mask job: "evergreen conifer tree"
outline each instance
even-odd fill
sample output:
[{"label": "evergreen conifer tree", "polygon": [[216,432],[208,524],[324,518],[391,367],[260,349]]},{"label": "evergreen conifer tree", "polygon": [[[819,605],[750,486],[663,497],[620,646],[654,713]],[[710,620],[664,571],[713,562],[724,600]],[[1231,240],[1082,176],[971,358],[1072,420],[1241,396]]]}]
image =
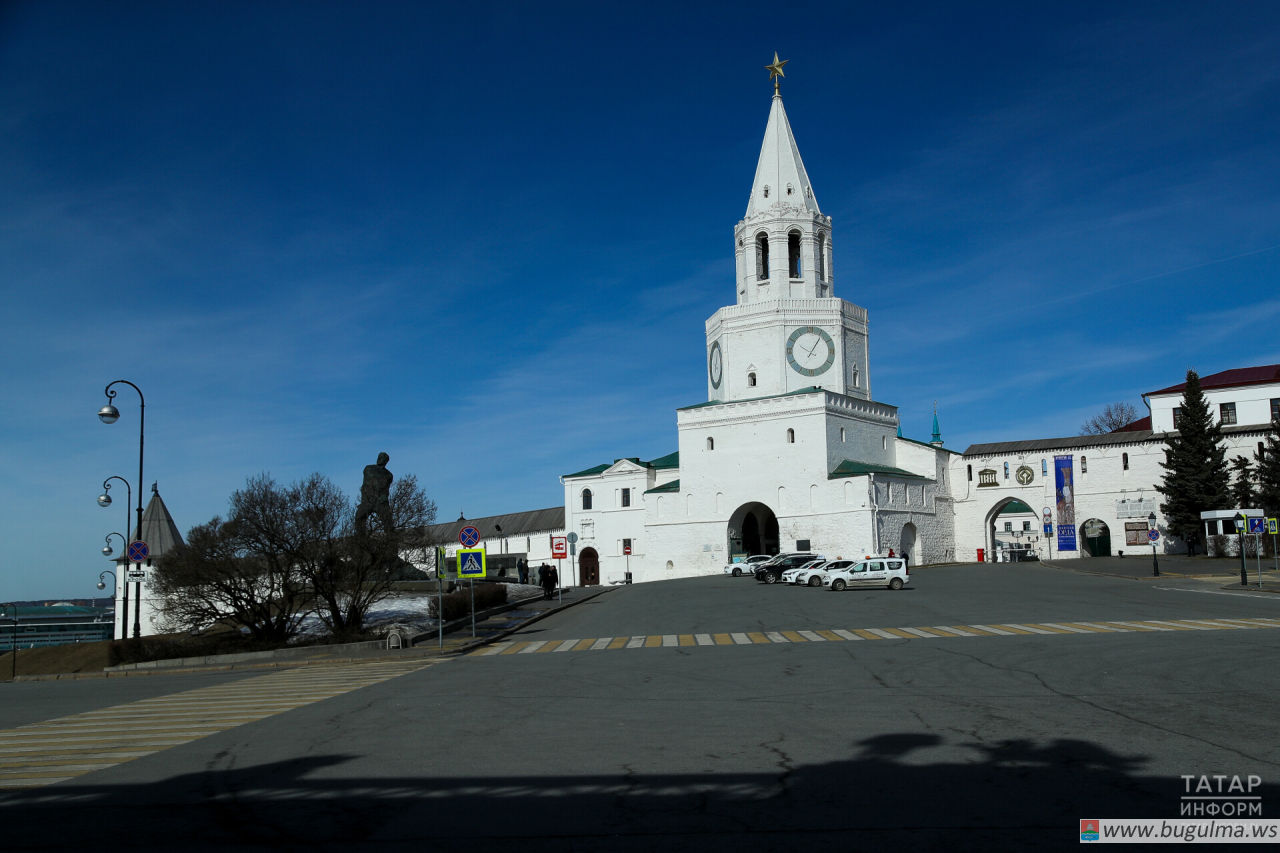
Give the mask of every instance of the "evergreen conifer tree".
[{"label": "evergreen conifer tree", "polygon": [[1236,507],[1245,508],[1252,508],[1255,502],[1254,470],[1247,455],[1233,458],[1231,463],[1234,479],[1231,485],[1231,496]]},{"label": "evergreen conifer tree", "polygon": [[1162,483],[1155,488],[1165,497],[1161,507],[1171,533],[1185,541],[1194,554],[1195,543],[1200,540],[1202,527],[1200,517],[1202,511],[1227,508],[1233,503],[1230,492],[1229,468],[1225,458],[1226,446],[1222,443],[1220,426],[1213,418],[1196,372],[1189,369],[1176,431],[1170,433],[1166,441],[1166,461],[1159,464],[1166,470]]},{"label": "evergreen conifer tree", "polygon": [[1280,511],[1280,421],[1273,421],[1264,446],[1260,454],[1255,455],[1257,490],[1256,501],[1269,517],[1275,517]]}]

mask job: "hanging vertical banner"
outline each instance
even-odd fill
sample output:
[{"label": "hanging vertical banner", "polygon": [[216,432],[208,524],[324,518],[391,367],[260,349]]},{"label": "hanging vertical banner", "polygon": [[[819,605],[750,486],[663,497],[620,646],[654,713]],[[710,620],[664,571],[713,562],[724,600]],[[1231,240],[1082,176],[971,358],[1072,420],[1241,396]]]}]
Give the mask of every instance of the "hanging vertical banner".
[{"label": "hanging vertical banner", "polygon": [[1054,456],[1056,500],[1058,527],[1057,532],[1057,543],[1059,551],[1077,551],[1074,505],[1073,455]]}]

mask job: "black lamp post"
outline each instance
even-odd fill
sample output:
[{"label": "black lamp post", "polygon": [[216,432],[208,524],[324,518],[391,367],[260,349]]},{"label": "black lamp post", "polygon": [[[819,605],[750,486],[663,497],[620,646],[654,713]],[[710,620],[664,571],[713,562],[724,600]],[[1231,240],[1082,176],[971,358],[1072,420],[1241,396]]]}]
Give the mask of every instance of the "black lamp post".
[{"label": "black lamp post", "polygon": [[12,628],[11,657],[11,681],[16,680],[16,661],[18,648],[17,641],[18,613],[18,608],[16,603],[4,606],[13,608]]},{"label": "black lamp post", "polygon": [[[1149,540],[1153,551],[1153,577],[1159,577],[1160,573],[1158,565],[1157,549],[1156,544],[1156,539],[1149,536]],[[1149,532],[1155,530],[1157,518],[1153,511],[1147,518]]]},{"label": "black lamp post", "polygon": [[[114,475],[105,479],[103,483],[104,492],[97,498],[98,504],[104,508],[110,506],[112,502],[109,492],[111,480],[118,480],[125,484],[127,492],[125,534],[114,533],[120,535],[123,541],[124,553],[127,559],[129,539],[128,535],[130,523],[129,516],[131,511],[132,497],[131,486],[126,479],[118,475]],[[123,585],[123,604],[120,639],[128,638],[129,616],[129,588],[127,579]],[[110,537],[109,533],[106,537],[107,544],[103,550],[103,555],[109,557],[113,554],[110,544]],[[141,526],[139,521],[137,536],[141,537]],[[113,597],[116,591],[113,585]],[[113,640],[115,638],[113,627]]]},{"label": "black lamp post", "polygon": [[[97,572],[97,588],[102,589],[106,589],[106,576],[111,575],[111,601],[115,602],[115,587],[116,583],[114,571],[108,570]],[[129,598],[124,598],[124,618],[120,623],[120,629],[129,623]],[[111,639],[115,639],[115,624],[111,625]],[[109,543],[102,551],[111,551],[111,547]],[[110,543],[112,534],[108,533],[105,538]],[[111,621],[115,621],[114,615]],[[111,556],[109,552],[107,556]],[[120,633],[124,633],[123,629]],[[117,533],[114,535],[121,535]]]},{"label": "black lamp post", "polygon": [[1248,587],[1244,537],[1244,533],[1247,528],[1247,515],[1243,512],[1239,512],[1236,517],[1236,522],[1241,564],[1240,575],[1242,587]]},{"label": "black lamp post", "polygon": [[[138,393],[140,400],[139,461],[139,472],[138,476],[139,488],[136,507],[137,521],[136,529],[138,537],[142,537],[142,495],[145,425],[145,399],[140,389],[128,380],[121,379],[109,383],[104,390],[108,402],[98,411],[98,416],[104,424],[114,424],[119,418],[120,412],[112,403],[118,392],[112,389],[115,384],[127,384]],[[136,638],[140,636],[140,612],[141,584],[137,583],[135,617],[133,635]]]}]

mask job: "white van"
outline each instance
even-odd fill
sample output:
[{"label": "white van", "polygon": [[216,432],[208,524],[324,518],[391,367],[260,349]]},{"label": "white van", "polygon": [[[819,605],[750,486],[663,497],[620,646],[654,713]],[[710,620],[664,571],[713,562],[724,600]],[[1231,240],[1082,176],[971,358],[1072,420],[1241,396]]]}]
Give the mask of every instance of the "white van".
[{"label": "white van", "polygon": [[852,586],[885,586],[893,590],[900,590],[909,580],[909,568],[907,562],[901,558],[877,557],[855,562],[844,568],[826,573],[823,579],[823,585],[828,587],[833,591],[840,591]]}]

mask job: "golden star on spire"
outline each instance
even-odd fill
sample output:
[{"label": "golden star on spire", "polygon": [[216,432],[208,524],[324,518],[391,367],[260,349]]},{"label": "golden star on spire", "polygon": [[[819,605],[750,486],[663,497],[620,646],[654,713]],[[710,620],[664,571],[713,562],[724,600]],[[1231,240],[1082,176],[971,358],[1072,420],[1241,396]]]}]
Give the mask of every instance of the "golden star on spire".
[{"label": "golden star on spire", "polygon": [[784,77],[783,66],[789,62],[789,60],[780,60],[776,51],[775,51],[772,65],[771,64],[764,67],[770,72],[770,79],[775,83],[775,93],[778,92],[779,85],[778,78]]}]

